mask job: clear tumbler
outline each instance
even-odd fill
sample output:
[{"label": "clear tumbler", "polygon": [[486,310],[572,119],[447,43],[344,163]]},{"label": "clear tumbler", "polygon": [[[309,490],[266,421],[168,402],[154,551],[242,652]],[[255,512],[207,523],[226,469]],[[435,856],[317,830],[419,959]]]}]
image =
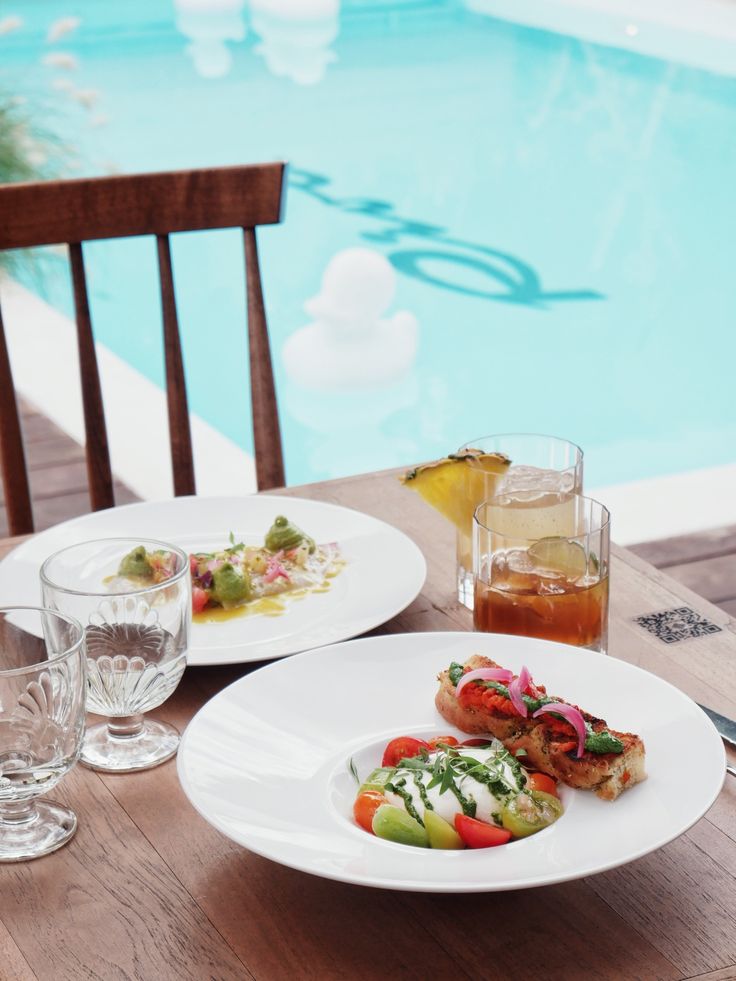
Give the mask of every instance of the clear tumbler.
[{"label": "clear tumbler", "polygon": [[24,607],[0,608],[0,861],[19,861],[43,856],[65,844],[76,832],[77,818],[73,811],[62,805],[41,797],[52,790],[78,759],[84,730],[85,708],[85,666],[83,629],[77,621],[68,616],[48,610]]}]

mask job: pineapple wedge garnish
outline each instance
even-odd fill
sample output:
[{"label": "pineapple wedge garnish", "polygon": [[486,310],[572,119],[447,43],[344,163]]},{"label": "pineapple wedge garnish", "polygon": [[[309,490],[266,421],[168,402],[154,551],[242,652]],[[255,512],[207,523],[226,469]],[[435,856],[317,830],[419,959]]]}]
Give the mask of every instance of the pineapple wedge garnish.
[{"label": "pineapple wedge garnish", "polygon": [[469,534],[472,526],[472,517],[475,507],[482,501],[493,496],[499,477],[505,473],[511,462],[507,457],[499,453],[490,453],[469,449],[460,454],[453,454],[432,463],[421,465],[409,471],[400,479],[404,485],[417,491],[421,497],[464,533]]}]

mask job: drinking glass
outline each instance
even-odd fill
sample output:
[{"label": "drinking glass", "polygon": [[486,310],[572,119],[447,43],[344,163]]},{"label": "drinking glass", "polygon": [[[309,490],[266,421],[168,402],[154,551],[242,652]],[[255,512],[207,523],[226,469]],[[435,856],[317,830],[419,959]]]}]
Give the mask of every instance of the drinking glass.
[{"label": "drinking glass", "polygon": [[[175,690],[185,669],[191,618],[191,584],[188,555],[175,546],[154,540],[121,538],[86,542],[64,548],[47,559],[40,570],[44,604],[78,618],[84,626],[88,674],[86,711],[107,717],[107,721],[87,727],[80,758],[81,762],[96,770],[125,772],[149,768],[167,760],[176,753],[180,737],[176,728],[165,722],[144,718],[144,714],[162,704]],[[165,581],[153,584],[117,575],[122,558],[142,545],[148,553],[163,552],[173,572]]]},{"label": "drinking glass", "polygon": [[47,610],[24,607],[0,607],[0,861],[18,861],[46,855],[65,844],[76,832],[77,820],[74,811],[53,801],[37,799],[54,788],[78,759],[84,729],[85,681],[84,635],[81,625],[71,617]]},{"label": "drinking glass", "polygon": [[[541,505],[552,502],[562,493],[581,493],[583,486],[583,451],[576,445],[558,437],[536,434],[498,434],[478,438],[459,448],[458,455],[466,454],[473,450],[486,454],[500,454],[510,460],[510,467],[500,476],[492,462],[469,458],[465,492],[468,519],[457,531],[457,581],[458,601],[473,610],[473,514],[480,503],[504,492],[526,503],[536,502]],[[544,512],[549,517],[553,512]]]},{"label": "drinking glass", "polygon": [[539,506],[535,502],[521,501],[512,493],[498,496],[478,506],[474,518],[474,574],[475,584],[474,627],[479,631],[529,636],[580,646],[605,653],[607,648],[609,581],[610,518],[607,508],[592,499],[575,494],[564,494]]}]

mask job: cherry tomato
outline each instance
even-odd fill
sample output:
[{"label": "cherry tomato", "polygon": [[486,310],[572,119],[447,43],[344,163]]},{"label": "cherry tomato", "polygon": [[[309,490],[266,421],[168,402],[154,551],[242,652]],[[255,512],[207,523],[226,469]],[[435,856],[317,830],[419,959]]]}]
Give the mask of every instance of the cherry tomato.
[{"label": "cherry tomato", "polygon": [[488,746],[492,741],[490,737],[486,738],[482,738],[473,738],[465,740],[461,743],[462,746],[467,747]]},{"label": "cherry tomato", "polygon": [[459,741],[453,736],[448,736],[441,736],[432,738],[427,741],[429,747],[431,751],[436,750],[441,744],[447,746],[459,746]]},{"label": "cherry tomato", "polygon": [[454,819],[455,829],[467,847],[472,848],[483,848],[506,844],[512,836],[510,831],[470,817],[458,812]]},{"label": "cherry tomato", "polygon": [[202,611],[207,605],[209,598],[208,593],[203,589],[194,585],[192,588],[192,612],[196,614]]},{"label": "cherry tomato", "polygon": [[503,807],[501,813],[503,826],[516,837],[525,837],[533,834],[555,822],[562,815],[562,805],[559,799],[555,796],[542,791],[525,791],[507,802]]},{"label": "cherry tomato", "polygon": [[412,758],[420,755],[422,749],[429,751],[429,745],[426,741],[406,736],[402,736],[391,740],[386,746],[381,763],[382,767],[393,767],[397,766],[400,760],[406,758]]},{"label": "cherry tomato", "polygon": [[557,782],[551,777],[540,772],[535,772],[527,775],[527,781],[525,789],[529,790],[540,791],[558,797]]},{"label": "cherry tomato", "polygon": [[377,791],[368,790],[358,795],[354,803],[353,810],[354,817],[357,824],[368,832],[373,833],[372,826],[373,818],[376,811],[382,804],[388,804],[387,798],[381,793]]}]

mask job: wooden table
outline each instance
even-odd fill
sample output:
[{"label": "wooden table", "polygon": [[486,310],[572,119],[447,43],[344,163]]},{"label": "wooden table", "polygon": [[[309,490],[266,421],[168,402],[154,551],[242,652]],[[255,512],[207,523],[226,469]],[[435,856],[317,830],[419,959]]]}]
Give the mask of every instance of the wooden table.
[{"label": "wooden table", "polygon": [[[35,862],[0,867],[0,979],[144,979],[308,979],[415,978],[661,979],[736,980],[736,779],[730,777],[710,813],[676,842],[623,868],[563,885],[509,893],[465,896],[396,893],[350,886],[305,875],[257,857],[217,833],[195,813],[180,790],[173,761],[141,774],[106,776],[77,766],[53,795],[76,808],[80,830],[68,847]],[[622,548],[615,550],[612,568],[611,654],[646,667],[722,713],[736,717],[736,621]],[[289,489],[287,493],[351,506],[392,522],[416,540],[428,560],[428,578],[418,599],[376,633],[471,629],[471,615],[454,601],[453,529],[387,473]],[[249,669],[238,667],[189,669],[175,695],[155,713],[182,728],[206,699]],[[686,606],[722,629],[667,645],[633,620],[637,616]],[[0,554],[6,554],[13,542],[0,542]]]}]

